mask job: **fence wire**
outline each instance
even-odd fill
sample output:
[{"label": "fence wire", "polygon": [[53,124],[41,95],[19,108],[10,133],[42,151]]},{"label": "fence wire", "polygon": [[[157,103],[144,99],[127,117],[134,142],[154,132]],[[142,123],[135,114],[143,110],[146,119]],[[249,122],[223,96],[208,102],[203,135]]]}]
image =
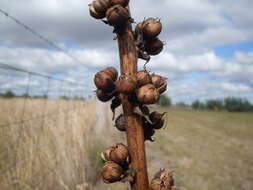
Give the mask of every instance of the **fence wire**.
[{"label": "fence wire", "polygon": [[[68,115],[70,112],[85,108],[86,104],[85,101],[93,98],[94,93],[81,83],[57,78],[53,76],[46,75],[41,73],[18,68],[6,64],[0,63],[0,113],[8,113],[9,120],[0,115],[0,131],[4,131],[4,128],[9,130],[10,127],[15,125],[18,130],[18,136],[13,143],[18,145],[25,143],[27,134],[23,131],[28,127],[31,127],[32,122],[32,128],[40,127],[42,130],[46,130],[50,126],[47,126],[46,121],[53,118],[61,116],[65,119],[71,119]],[[19,166],[28,164],[29,160],[25,154],[17,156],[10,153],[10,147],[13,145],[6,145],[3,151],[0,148],[0,181],[4,176],[8,176],[12,174],[15,169]],[[11,183],[5,185],[0,187],[4,189],[6,185],[10,185],[15,189],[22,189],[19,185],[15,184],[17,180],[15,176],[11,176],[10,179]],[[6,156],[11,160],[8,165],[1,165],[1,161]],[[45,178],[43,177],[32,186],[40,186],[43,188],[41,184]],[[35,152],[45,152],[42,146],[38,146]],[[55,172],[52,170],[48,170],[43,176],[49,176]],[[34,142],[38,142],[38,140],[31,136]],[[40,101],[40,107],[36,106],[36,104]],[[56,159],[57,155],[55,157],[50,159]],[[42,121],[37,125],[38,121]],[[3,104],[7,104],[4,107]],[[35,187],[29,187],[32,189]]]}]

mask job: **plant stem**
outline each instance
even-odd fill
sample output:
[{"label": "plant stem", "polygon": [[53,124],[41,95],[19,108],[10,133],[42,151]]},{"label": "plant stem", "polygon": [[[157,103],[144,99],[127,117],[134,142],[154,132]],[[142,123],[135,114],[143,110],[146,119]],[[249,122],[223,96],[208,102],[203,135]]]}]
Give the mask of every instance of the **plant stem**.
[{"label": "plant stem", "polygon": [[[142,125],[141,117],[134,114],[133,111],[134,105],[133,107],[133,102],[129,101],[128,96],[126,95],[122,95],[122,102],[124,115],[126,116],[127,120],[127,139],[128,147],[131,159],[130,168],[133,168],[135,172],[135,181],[131,185],[131,190],[148,190],[149,185],[147,171],[145,149],[143,128]],[[136,49],[134,37],[132,30],[132,27],[130,21],[118,32],[118,42],[120,57],[121,74],[126,76],[133,75],[137,72],[137,67],[138,53]]]}]

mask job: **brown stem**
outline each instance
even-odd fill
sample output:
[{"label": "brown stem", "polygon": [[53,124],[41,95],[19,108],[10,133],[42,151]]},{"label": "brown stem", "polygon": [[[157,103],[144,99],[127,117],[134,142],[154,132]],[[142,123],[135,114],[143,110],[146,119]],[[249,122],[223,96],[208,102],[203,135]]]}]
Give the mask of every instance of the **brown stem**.
[{"label": "brown stem", "polygon": [[[131,163],[130,167],[136,172],[135,177],[135,181],[131,183],[132,190],[148,190],[149,185],[147,171],[145,150],[144,139],[144,134],[142,124],[141,117],[133,113],[134,102],[129,101],[128,96],[121,94],[121,97],[124,114],[127,119],[127,137],[128,147],[131,159]],[[137,64],[138,54],[136,50],[135,42],[131,24],[129,21],[123,28],[121,28],[118,34],[118,42],[120,57],[121,74],[128,75],[126,76],[133,75],[137,72]]]}]

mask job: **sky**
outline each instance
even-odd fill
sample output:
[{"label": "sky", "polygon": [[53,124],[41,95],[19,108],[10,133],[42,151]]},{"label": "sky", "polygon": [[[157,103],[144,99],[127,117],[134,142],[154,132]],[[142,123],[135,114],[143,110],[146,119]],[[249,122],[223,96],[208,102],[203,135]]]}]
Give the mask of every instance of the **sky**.
[{"label": "sky", "polygon": [[[166,42],[163,52],[157,56],[153,56],[147,66],[148,71],[156,73],[168,78],[168,89],[166,94],[171,97],[174,103],[182,101],[188,103],[198,99],[203,100],[220,98],[231,96],[246,98],[253,103],[253,0],[179,0],[175,1],[169,0],[130,0],[131,15],[137,23],[148,17],[160,18],[163,25],[163,30],[159,37],[162,41]],[[117,43],[114,39],[113,28],[91,17],[88,10],[88,4],[92,1],[82,0],[52,0],[48,1],[42,0],[0,0],[0,8],[63,48],[67,50],[81,62],[75,61],[62,52],[55,49],[33,35],[17,24],[0,13],[0,62],[17,67],[62,78],[68,80],[82,82],[88,91],[94,91],[93,74],[107,66],[113,66],[119,69],[119,59]],[[7,84],[6,75],[1,75],[0,80],[1,86],[7,85],[12,87],[20,85],[22,78],[15,78],[9,75],[12,80],[12,84]],[[140,71],[143,67],[144,61],[139,60],[138,64]]]}]

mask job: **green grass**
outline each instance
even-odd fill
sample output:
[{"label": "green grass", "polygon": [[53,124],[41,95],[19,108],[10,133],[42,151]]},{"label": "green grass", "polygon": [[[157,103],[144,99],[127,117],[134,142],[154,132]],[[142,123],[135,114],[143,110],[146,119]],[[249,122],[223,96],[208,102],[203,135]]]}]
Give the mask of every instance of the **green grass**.
[{"label": "green grass", "polygon": [[[156,140],[153,144],[149,143],[147,152],[151,173],[153,173],[160,167],[169,167],[175,170],[176,184],[183,189],[189,189],[193,190],[202,189],[222,189],[234,190],[242,189],[249,190],[253,188],[253,113],[247,113],[212,112],[208,111],[196,111],[185,109],[172,109],[160,108],[160,111],[167,111],[167,128],[156,133]],[[156,150],[156,153],[150,151],[149,149]],[[160,159],[160,165],[156,162]]]}]

